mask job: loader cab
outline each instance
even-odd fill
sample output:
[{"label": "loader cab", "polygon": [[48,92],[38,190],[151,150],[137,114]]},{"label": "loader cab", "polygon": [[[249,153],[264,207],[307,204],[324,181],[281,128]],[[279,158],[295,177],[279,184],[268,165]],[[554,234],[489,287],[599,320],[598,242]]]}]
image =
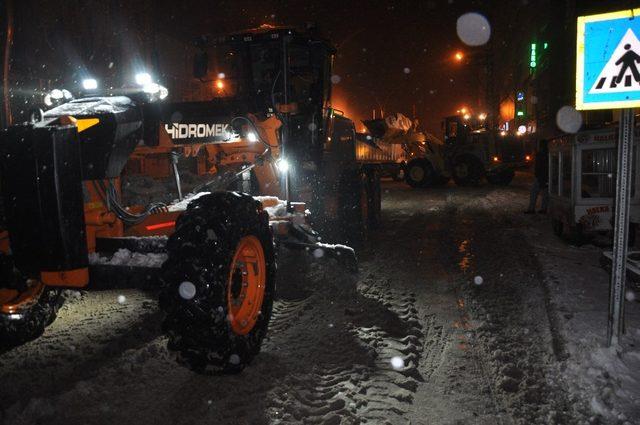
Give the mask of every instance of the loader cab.
[{"label": "loader cab", "polygon": [[287,121],[283,127],[289,155],[301,161],[319,161],[328,131],[326,127],[331,95],[331,70],[335,50],[329,42],[315,34],[315,30],[297,30],[292,28],[264,25],[256,29],[217,38],[202,37],[197,43],[199,50],[194,59],[194,76],[199,79],[204,87],[204,98],[198,100],[221,101],[234,101],[243,111],[264,116],[275,114],[282,120]]},{"label": "loader cab", "polygon": [[335,50],[328,42],[309,31],[298,31],[291,28],[266,26],[262,26],[256,29],[213,39],[206,37],[201,38],[197,43],[199,50],[194,57],[194,76],[205,85],[210,99],[232,98],[245,102],[252,113],[273,113],[276,107],[292,115],[312,113],[326,105],[331,95],[331,64]]},{"label": "loader cab", "polygon": [[443,122],[444,138],[445,143],[451,145],[468,143],[470,141],[471,129],[465,122],[461,116],[457,115],[446,117]]}]

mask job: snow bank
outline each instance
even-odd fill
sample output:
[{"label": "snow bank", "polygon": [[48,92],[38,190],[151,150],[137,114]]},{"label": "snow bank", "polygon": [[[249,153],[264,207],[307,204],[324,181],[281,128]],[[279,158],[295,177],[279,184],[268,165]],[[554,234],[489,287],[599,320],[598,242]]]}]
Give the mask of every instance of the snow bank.
[{"label": "snow bank", "polygon": [[530,227],[526,235],[532,246],[535,246],[545,277],[545,284],[549,290],[552,306],[557,311],[558,329],[569,357],[561,363],[560,369],[572,398],[583,402],[593,415],[592,422],[610,424],[624,424],[639,423],[640,414],[640,304],[632,297],[628,297],[625,308],[627,334],[622,337],[618,348],[607,348],[606,341],[609,288],[609,273],[602,269],[599,262],[602,249],[591,245],[572,247],[552,234],[547,222],[539,222]]}]

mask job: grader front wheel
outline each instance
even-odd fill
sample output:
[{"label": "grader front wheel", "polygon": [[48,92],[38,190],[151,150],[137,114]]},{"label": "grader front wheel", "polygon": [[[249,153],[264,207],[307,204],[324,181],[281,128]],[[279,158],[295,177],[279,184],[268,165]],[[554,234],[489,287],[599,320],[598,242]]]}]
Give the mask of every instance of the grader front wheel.
[{"label": "grader front wheel", "polygon": [[176,231],[168,240],[168,259],[163,265],[163,281],[165,285],[160,297],[160,307],[167,314],[162,327],[168,337],[168,347],[177,354],[178,360],[197,372],[215,374],[240,372],[258,354],[266,333],[272,310],[276,268],[273,243],[266,212],[261,210],[261,204],[249,196],[231,192],[223,192],[204,196],[192,202],[176,222]]}]

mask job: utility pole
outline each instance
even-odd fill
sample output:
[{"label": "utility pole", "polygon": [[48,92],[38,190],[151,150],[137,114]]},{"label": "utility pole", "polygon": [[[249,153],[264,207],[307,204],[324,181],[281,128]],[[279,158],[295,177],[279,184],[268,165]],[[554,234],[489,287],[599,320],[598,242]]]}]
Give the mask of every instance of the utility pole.
[{"label": "utility pole", "polygon": [[5,0],[6,10],[6,31],[3,64],[3,119],[4,117],[2,124],[4,128],[12,124],[12,117],[10,104],[9,85],[9,77],[11,57],[11,50],[13,42],[14,29],[13,20],[13,0]]}]

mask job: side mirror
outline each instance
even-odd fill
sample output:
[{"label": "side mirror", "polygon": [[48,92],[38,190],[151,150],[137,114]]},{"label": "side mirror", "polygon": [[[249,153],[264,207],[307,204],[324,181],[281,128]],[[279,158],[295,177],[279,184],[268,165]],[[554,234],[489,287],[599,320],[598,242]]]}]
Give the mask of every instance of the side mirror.
[{"label": "side mirror", "polygon": [[208,71],[208,56],[205,51],[197,52],[194,58],[193,69],[193,73],[194,77],[199,79],[203,78],[207,75]]}]

